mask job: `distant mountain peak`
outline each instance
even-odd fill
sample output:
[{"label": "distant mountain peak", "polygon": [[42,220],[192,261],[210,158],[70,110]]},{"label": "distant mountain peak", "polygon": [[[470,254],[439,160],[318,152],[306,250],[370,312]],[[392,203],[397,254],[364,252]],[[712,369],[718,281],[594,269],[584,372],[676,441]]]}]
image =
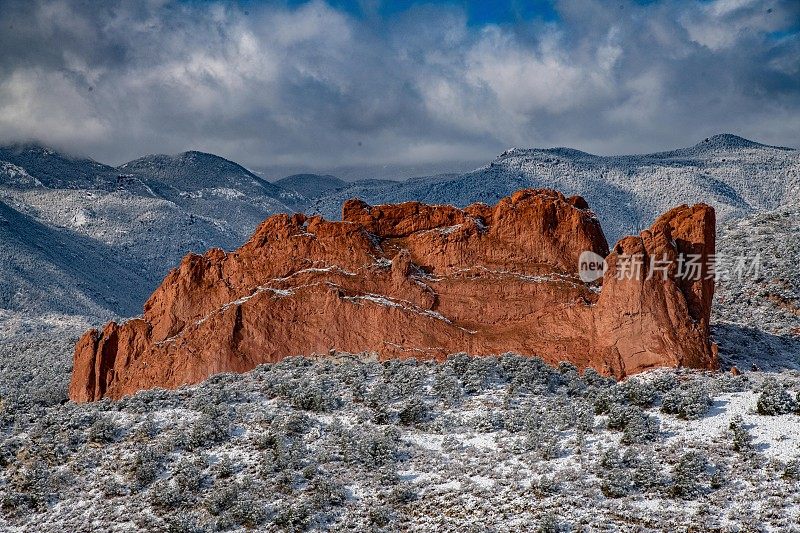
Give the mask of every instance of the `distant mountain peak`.
[{"label": "distant mountain peak", "polygon": [[750,140],[734,134],[726,133],[722,133],[704,139],[695,145],[695,148],[718,149],[756,148],[767,148],[785,150],[791,150],[791,148],[767,145]]}]

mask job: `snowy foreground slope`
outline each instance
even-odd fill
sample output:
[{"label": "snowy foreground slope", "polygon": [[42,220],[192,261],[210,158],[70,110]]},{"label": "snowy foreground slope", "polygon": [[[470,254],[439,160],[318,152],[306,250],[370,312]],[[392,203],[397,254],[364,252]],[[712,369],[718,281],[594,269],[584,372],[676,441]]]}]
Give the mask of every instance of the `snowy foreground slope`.
[{"label": "snowy foreground slope", "polygon": [[537,360],[506,355],[500,358],[453,357],[444,365],[409,362],[371,363],[343,356],[338,362],[291,359],[241,375],[220,375],[199,386],[175,392],[151,391],[115,403],[38,405],[17,397],[3,403],[0,451],[0,523],[5,531],[113,531],[311,530],[621,531],[792,531],[800,519],[800,416],[794,413],[800,374],[749,373],[739,376],[658,370],[618,384],[590,372],[581,377],[572,367],[551,368]]}]

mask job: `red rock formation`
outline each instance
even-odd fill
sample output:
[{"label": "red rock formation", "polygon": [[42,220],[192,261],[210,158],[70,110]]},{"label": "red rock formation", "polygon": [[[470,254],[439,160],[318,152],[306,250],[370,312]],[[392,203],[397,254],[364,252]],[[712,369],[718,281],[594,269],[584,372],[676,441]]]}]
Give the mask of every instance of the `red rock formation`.
[{"label": "red rock formation", "polygon": [[[716,355],[709,340],[709,316],[714,280],[683,280],[676,274],[678,253],[697,253],[705,259],[714,252],[714,211],[705,205],[675,207],[639,236],[622,239],[610,253],[598,222],[581,197],[566,198],[553,190],[522,190],[494,205],[474,204],[464,209],[409,203],[371,207],[356,199],[345,202],[341,223],[316,217],[277,215],[266,220],[242,248],[229,254],[215,248],[202,256],[190,254],[165,279],[146,304],[143,317],[87,332],[77,345],[69,397],[76,401],[117,398],[151,387],[173,388],[198,382],[217,372],[240,372],[293,355],[325,354],[331,350],[374,353],[382,359],[399,357],[442,358],[455,351],[483,355],[509,352],[539,356],[549,362],[570,361],[582,368],[590,367],[620,377],[660,365],[716,368]],[[587,249],[609,259],[602,285],[582,283],[576,274],[579,255]],[[622,257],[639,257],[645,265],[640,278],[618,279]],[[672,260],[664,275],[647,276],[650,256]]]}]

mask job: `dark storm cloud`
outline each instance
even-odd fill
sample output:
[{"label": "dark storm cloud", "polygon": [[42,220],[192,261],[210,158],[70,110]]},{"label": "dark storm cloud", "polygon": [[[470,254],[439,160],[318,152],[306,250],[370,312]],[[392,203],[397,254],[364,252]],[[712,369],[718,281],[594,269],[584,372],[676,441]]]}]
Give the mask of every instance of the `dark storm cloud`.
[{"label": "dark storm cloud", "polygon": [[796,2],[736,0],[649,3],[592,1],[556,3],[551,15],[496,24],[471,20],[468,12],[452,5],[414,6],[385,16],[376,8],[364,15],[338,10],[320,1],[292,7],[231,3],[176,3],[161,1],[88,2],[63,0],[0,2],[0,141],[34,138],[116,163],[144,153],[197,149],[215,152],[253,166],[302,163],[313,166],[411,162],[487,158],[505,147],[567,145],[602,153],[632,152],[684,145],[714,133],[730,131],[765,142],[797,146],[800,140],[800,5]]}]

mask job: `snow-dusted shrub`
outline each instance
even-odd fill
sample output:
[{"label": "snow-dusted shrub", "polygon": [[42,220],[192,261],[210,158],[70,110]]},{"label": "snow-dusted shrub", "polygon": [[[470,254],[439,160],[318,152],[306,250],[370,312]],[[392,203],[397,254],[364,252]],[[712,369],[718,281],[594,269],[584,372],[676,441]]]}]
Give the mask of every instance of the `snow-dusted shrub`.
[{"label": "snow-dusted shrub", "polygon": [[651,407],[658,398],[657,392],[653,384],[634,378],[628,380],[617,385],[621,389],[621,393],[626,402],[630,404],[645,408]]},{"label": "snow-dusted shrub", "polygon": [[290,402],[291,404],[299,409],[315,412],[324,412],[333,410],[339,407],[342,402],[333,383],[327,380],[323,380],[320,382],[306,382],[302,380],[298,380],[288,386],[284,389],[283,394]]},{"label": "snow-dusted shrub", "polygon": [[383,362],[382,383],[376,382],[372,388],[383,388],[383,397],[389,402],[406,398],[411,395],[419,394],[421,392],[422,384],[426,371],[426,367],[414,359],[406,360],[391,360]]},{"label": "snow-dusted shrub", "polygon": [[230,422],[226,414],[219,414],[216,416],[208,414],[203,414],[193,425],[188,437],[187,444],[190,450],[194,450],[206,448],[214,444],[228,440],[230,436]]},{"label": "snow-dusted shrub", "polygon": [[426,420],[429,415],[429,410],[424,401],[420,398],[412,398],[407,401],[399,412],[398,417],[401,424],[408,426],[420,423]]},{"label": "snow-dusted shrub", "polygon": [[587,384],[581,377],[577,367],[573,364],[568,362],[560,362],[558,368],[561,375],[563,385],[566,387],[567,394],[570,396],[583,396],[586,392],[588,388]]},{"label": "snow-dusted shrub", "polygon": [[435,375],[432,390],[435,395],[446,405],[454,405],[463,398],[464,391],[460,379],[456,376],[451,367],[444,365],[440,365],[439,370]]},{"label": "snow-dusted shrub", "polygon": [[351,443],[356,452],[355,456],[359,462],[368,466],[379,466],[390,463],[395,461],[398,450],[400,438],[399,432],[394,428],[385,431],[379,428],[372,430],[365,430],[356,435]]},{"label": "snow-dusted shrub", "polygon": [[170,516],[166,518],[166,527],[167,533],[205,533],[209,529],[201,524],[201,520],[195,514],[190,512],[188,513],[181,512]]},{"label": "snow-dusted shrub", "polygon": [[505,426],[505,414],[497,410],[493,410],[488,412],[480,414],[472,418],[472,427],[477,431],[483,433],[491,433],[503,429]]},{"label": "snow-dusted shrub", "polygon": [[499,382],[505,378],[505,373],[502,366],[496,357],[475,357],[470,359],[468,364],[462,376],[463,389],[468,394],[476,394],[482,391],[491,384]]},{"label": "snow-dusted shrub", "polygon": [[665,481],[661,471],[660,467],[651,456],[641,456],[636,459],[632,475],[632,480],[635,486],[640,490],[644,492],[658,492],[664,485]]},{"label": "snow-dusted shrub", "polygon": [[543,460],[549,460],[554,459],[560,456],[562,452],[560,445],[560,440],[558,434],[551,429],[540,427],[529,430],[522,444],[526,450],[534,452]]},{"label": "snow-dusted shrub", "polygon": [[596,415],[606,414],[610,413],[611,409],[616,406],[619,407],[624,401],[616,387],[608,387],[610,388],[594,389],[592,395],[593,408]]},{"label": "snow-dusted shrub", "polygon": [[160,430],[158,426],[152,418],[148,417],[129,435],[136,442],[140,442],[145,443],[149,442],[157,436]]},{"label": "snow-dusted shrub", "polygon": [[172,479],[175,484],[181,491],[192,494],[196,493],[204,483],[205,477],[203,472],[206,466],[205,461],[199,458],[181,459],[176,466],[174,470]]},{"label": "snow-dusted shrub", "polygon": [[619,469],[613,469],[606,472],[601,481],[600,487],[602,492],[606,497],[613,498],[620,498],[628,495],[632,489],[629,473],[627,471]]},{"label": "snow-dusted shrub", "polygon": [[782,477],[787,480],[796,481],[800,481],[800,460],[796,459],[792,459],[787,462],[784,467],[784,471]]},{"label": "snow-dusted shrub", "polygon": [[386,506],[376,506],[378,507],[373,507],[368,510],[368,519],[371,525],[381,528],[389,525],[392,519],[392,513],[390,508]]},{"label": "snow-dusted shrub", "polygon": [[750,381],[745,374],[736,375],[736,376],[728,374],[723,374],[713,381],[714,389],[715,390],[721,393],[734,393],[749,390],[750,386]]},{"label": "snow-dusted shrub", "polygon": [[692,450],[683,454],[675,467],[669,491],[671,495],[676,497],[687,498],[694,496],[702,491],[702,486],[701,482],[708,467],[708,459],[700,452]]},{"label": "snow-dusted shrub", "polygon": [[743,453],[748,453],[752,451],[752,437],[747,430],[741,415],[735,415],[731,420],[729,426],[732,435],[733,449],[738,452]]},{"label": "snow-dusted shrub", "polygon": [[560,491],[560,486],[556,478],[553,476],[544,475],[532,481],[531,488],[533,492],[538,498],[542,498],[556,494]]},{"label": "snow-dusted shrub", "polygon": [[159,451],[150,447],[138,450],[134,456],[132,474],[132,478],[137,488],[140,489],[147,486],[156,479],[163,468],[163,454]]},{"label": "snow-dusted shrub", "polygon": [[239,498],[240,492],[240,484],[237,482],[228,482],[215,485],[203,502],[204,507],[213,515],[218,515],[233,507]]},{"label": "snow-dusted shrub", "polygon": [[759,414],[772,416],[786,414],[796,411],[798,406],[797,401],[789,393],[786,389],[773,378],[769,378],[764,381],[760,395],[757,401],[757,410]]},{"label": "snow-dusted shrub", "polygon": [[409,484],[404,483],[396,486],[389,490],[387,495],[387,499],[390,503],[399,504],[406,504],[416,500],[418,496],[416,492]]},{"label": "snow-dusted shrub", "polygon": [[110,417],[107,415],[100,415],[90,427],[88,433],[88,441],[96,443],[107,443],[112,442],[115,440],[117,429]]},{"label": "snow-dusted shrub", "polygon": [[273,520],[273,524],[282,530],[287,531],[302,531],[307,528],[311,518],[311,512],[308,506],[305,502],[301,502],[294,504],[290,504],[286,503],[280,504],[276,510],[275,516]]},{"label": "snow-dusted shrub", "polygon": [[187,496],[176,484],[166,480],[158,480],[150,486],[149,494],[150,496],[149,501],[152,506],[164,510],[173,510],[187,503]]},{"label": "snow-dusted shrub", "polygon": [[625,444],[635,444],[653,442],[657,440],[660,434],[659,427],[659,420],[639,410],[631,414],[624,427],[621,442]]},{"label": "snow-dusted shrub", "polygon": [[23,513],[27,510],[43,509],[55,495],[50,471],[45,461],[32,457],[23,462],[18,462],[13,465],[7,478],[8,484],[4,491],[4,497],[0,503],[0,507],[4,514],[14,515]]},{"label": "snow-dusted shrub", "polygon": [[227,511],[226,516],[234,526],[241,526],[246,530],[258,529],[267,520],[269,513],[266,507],[256,496],[246,493],[244,498],[238,501]]},{"label": "snow-dusted shrub", "polygon": [[227,479],[233,476],[241,467],[230,458],[230,457],[226,455],[221,458],[216,464],[214,464],[211,470],[216,479]]},{"label": "snow-dusted shrub", "polygon": [[640,408],[633,406],[628,406],[615,404],[611,404],[608,413],[608,417],[607,426],[609,429],[622,431],[634,417],[641,416],[645,413]]},{"label": "snow-dusted shrub", "polygon": [[560,533],[566,529],[562,528],[557,518],[554,514],[550,513],[545,513],[539,521],[536,528],[536,533]]},{"label": "snow-dusted shrub", "polygon": [[585,383],[590,387],[600,389],[613,386],[616,382],[613,377],[607,377],[602,375],[593,368],[587,368],[584,372],[582,378]]},{"label": "snow-dusted shrub", "polygon": [[700,384],[696,384],[685,388],[678,388],[668,392],[663,397],[662,402],[661,411],[668,414],[673,414],[682,419],[698,419],[703,417],[708,411],[713,404],[713,402],[706,388]]},{"label": "snow-dusted shrub", "polygon": [[561,383],[561,376],[558,371],[538,357],[523,357],[513,354],[505,354],[499,360],[499,364],[503,371],[506,379],[511,383],[509,392],[517,392],[542,394],[555,391]]},{"label": "snow-dusted shrub", "polygon": [[652,387],[659,392],[668,392],[677,388],[679,385],[678,381],[674,374],[670,372],[659,372],[650,381]]},{"label": "snow-dusted shrub", "polygon": [[383,410],[394,401],[394,396],[395,392],[392,387],[381,383],[380,385],[374,385],[366,396],[366,405],[376,411]]},{"label": "snow-dusted shrub", "polygon": [[312,504],[315,508],[324,509],[334,506],[338,506],[344,503],[346,499],[346,492],[344,486],[340,483],[321,477],[316,477],[309,486],[312,493]]},{"label": "snow-dusted shrub", "polygon": [[[618,416],[624,414],[624,406],[648,408],[659,398],[656,391],[652,384],[636,379],[629,380],[601,388],[592,387],[590,392],[595,414],[608,414],[612,416]],[[623,429],[622,426],[615,428],[613,420],[611,429]],[[613,410],[615,414],[611,415]]]}]

